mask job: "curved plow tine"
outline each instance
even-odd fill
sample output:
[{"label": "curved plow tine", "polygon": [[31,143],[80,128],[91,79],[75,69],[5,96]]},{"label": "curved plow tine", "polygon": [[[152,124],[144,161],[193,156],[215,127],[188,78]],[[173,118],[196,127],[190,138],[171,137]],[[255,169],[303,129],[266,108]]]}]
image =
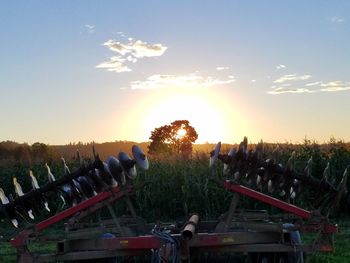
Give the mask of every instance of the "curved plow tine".
[{"label": "curved plow tine", "polygon": [[51,171],[51,170],[48,164],[46,163],[45,162],[46,169],[47,167],[48,179],[49,183],[54,182],[55,180],[55,178]]},{"label": "curved plow tine", "polygon": [[[28,216],[32,219],[34,219],[33,210],[32,208],[29,200],[24,200],[26,201],[22,201],[19,206],[20,206],[21,210],[22,208],[26,213],[27,211]],[[25,195],[19,182],[18,182],[16,177],[13,177],[13,183],[17,197],[21,197]]]},{"label": "curved plow tine", "polygon": [[67,175],[71,174],[71,172],[68,166],[67,165],[65,160],[64,157],[61,157],[62,163],[63,161],[63,166],[65,175]]},{"label": "curved plow tine", "polygon": [[37,203],[41,203],[48,212],[52,212],[51,211],[48,204],[47,198],[41,193],[35,190],[41,189],[40,188],[40,187],[37,180],[32,171],[31,169],[29,172],[29,174],[33,190],[34,191],[36,191],[36,195],[35,199],[39,202]]},{"label": "curved plow tine", "polygon": [[94,164],[96,167],[100,167],[102,166],[102,162],[100,158],[98,153],[97,153],[94,145],[93,144],[92,148],[94,160]]},{"label": "curved plow tine", "polygon": [[271,155],[272,155],[271,158],[274,162],[277,162],[280,151],[280,146],[277,144],[275,148],[272,152]]},{"label": "curved plow tine", "polygon": [[287,170],[290,171],[294,171],[295,163],[295,155],[296,155],[295,151],[293,151],[290,157],[287,162],[286,167]]},{"label": "curved plow tine", "polygon": [[327,183],[329,182],[330,174],[330,163],[328,162],[326,167],[323,172],[322,182],[323,181]]},{"label": "curved plow tine", "polygon": [[343,176],[340,182],[337,187],[337,191],[343,193],[341,194],[346,194],[347,192],[347,187],[346,189],[347,182],[348,172],[348,168],[346,168],[343,174]]},{"label": "curved plow tine", "polygon": [[248,140],[246,136],[244,136],[244,138],[242,142],[240,143],[239,148],[240,151],[246,152],[248,147]]},{"label": "curved plow tine", "polygon": [[5,216],[11,220],[11,223],[15,226],[17,229],[19,224],[17,218],[17,212],[12,202],[5,194],[3,189],[1,187],[0,190],[0,200],[2,205],[6,205],[5,209],[4,207],[4,212]]},{"label": "curved plow tine", "polygon": [[77,148],[76,152],[77,156],[77,160],[79,163],[80,168],[83,169],[85,168],[85,163],[83,159],[80,154],[80,152]]},{"label": "curved plow tine", "polygon": [[219,157],[219,155],[221,147],[221,142],[219,141],[216,145],[215,147],[210,153],[209,167],[212,168],[216,165],[218,157]]},{"label": "curved plow tine", "polygon": [[263,158],[264,150],[264,145],[262,140],[260,140],[260,141],[256,146],[256,151],[255,149],[257,159],[260,160]]},{"label": "curved plow tine", "polygon": [[274,192],[275,188],[274,183],[272,179],[271,178],[268,182],[268,186],[267,184],[268,188],[266,189],[268,189],[268,193],[272,194]]},{"label": "curved plow tine", "polygon": [[312,176],[311,175],[312,169],[312,157],[310,157],[310,159],[308,161],[306,166],[304,170],[304,175],[308,177]]},{"label": "curved plow tine", "polygon": [[224,155],[220,155],[219,153],[218,159],[222,160],[224,163],[223,170],[223,174],[227,177],[228,177],[231,171],[233,160],[236,154],[236,150],[235,148],[231,148],[227,155],[226,160],[225,159]]},{"label": "curved plow tine", "polygon": [[327,216],[337,207],[338,207],[339,203],[343,197],[347,194],[348,191],[346,187],[347,183],[348,171],[349,166],[348,168],[346,168],[343,174],[343,176],[341,180],[336,188],[337,191],[335,196],[331,204],[330,209],[328,209]]}]

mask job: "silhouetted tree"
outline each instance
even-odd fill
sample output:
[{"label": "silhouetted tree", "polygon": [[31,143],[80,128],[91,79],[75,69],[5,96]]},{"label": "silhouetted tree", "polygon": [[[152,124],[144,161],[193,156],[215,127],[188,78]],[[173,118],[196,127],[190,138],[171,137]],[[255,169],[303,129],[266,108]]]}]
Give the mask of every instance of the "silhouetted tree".
[{"label": "silhouetted tree", "polygon": [[192,144],[198,139],[198,135],[194,127],[190,125],[188,120],[176,120],[169,125],[165,125],[154,129],[151,134],[150,138],[151,142],[148,148],[150,154],[159,153],[166,153],[173,154],[171,153],[187,155],[191,154],[192,150]]}]

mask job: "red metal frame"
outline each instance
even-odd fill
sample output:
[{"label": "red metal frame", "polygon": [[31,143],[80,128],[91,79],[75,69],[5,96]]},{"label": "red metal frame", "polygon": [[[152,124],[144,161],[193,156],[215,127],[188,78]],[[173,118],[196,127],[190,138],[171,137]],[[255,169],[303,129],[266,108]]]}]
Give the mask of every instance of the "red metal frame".
[{"label": "red metal frame", "polygon": [[[56,223],[61,221],[87,208],[96,203],[104,200],[116,193],[120,193],[120,188],[117,186],[118,187],[112,188],[110,192],[103,192],[84,201],[74,206],[63,211],[58,214],[47,219],[35,225],[35,230],[37,231],[41,231]],[[123,192],[121,196],[124,195]]]},{"label": "red metal frame", "polygon": [[[29,237],[35,232],[39,232],[84,210],[88,212],[91,207],[96,207],[97,204],[104,201],[112,201],[121,198],[135,189],[129,188],[122,191],[118,186],[109,191],[103,192],[95,196],[61,212],[37,224],[31,229],[27,229],[19,233],[11,242],[12,246],[20,250],[26,243]],[[203,249],[222,249],[226,248],[233,249],[241,244],[256,246],[255,249],[261,248],[262,250],[264,245],[268,246],[272,245],[266,241],[266,236],[272,239],[271,232],[260,233],[264,238],[260,238],[258,242],[259,233],[250,233],[254,239],[249,239],[245,231],[246,236],[239,233],[197,233],[194,238],[183,244],[188,248],[195,247]],[[92,242],[91,248],[99,247],[110,251],[115,250],[121,251],[132,255],[138,251],[143,250],[157,249],[162,246],[163,241],[152,235],[144,235],[146,236],[126,237],[119,237],[104,239],[81,241],[78,242]],[[234,183],[230,181],[226,181],[222,184],[224,188],[281,209],[286,212],[291,213],[304,219],[309,219],[313,217],[311,212],[282,201],[264,194]],[[333,233],[337,232],[337,226],[329,224],[327,220],[317,223],[315,229],[311,226],[310,229],[313,230],[317,229],[325,233]],[[324,244],[320,246],[320,251],[332,251],[333,247],[328,244]],[[172,237],[179,240],[182,236],[179,234],[172,234]],[[288,245],[283,247],[284,250],[289,248]],[[75,243],[70,243],[73,247]],[[289,249],[294,249],[291,245]]]},{"label": "red metal frame", "polygon": [[305,219],[309,219],[311,216],[311,212],[295,206],[291,204],[284,202],[280,200],[264,194],[234,183],[230,181],[225,181],[224,184],[224,188],[247,196],[262,202],[273,206],[281,209],[285,211],[301,217]]},{"label": "red metal frame", "polygon": [[[97,203],[103,201],[112,196],[116,194],[118,199],[126,194],[123,190],[122,192],[119,186],[113,188],[107,192],[102,192],[97,195],[90,198],[84,201],[53,216],[35,225],[34,228],[35,231],[39,232],[49,227],[54,224],[64,220],[69,217],[79,212],[84,210]],[[26,240],[32,232],[32,230],[24,230],[18,234],[15,238],[10,241],[13,247],[18,247],[24,244]]]}]

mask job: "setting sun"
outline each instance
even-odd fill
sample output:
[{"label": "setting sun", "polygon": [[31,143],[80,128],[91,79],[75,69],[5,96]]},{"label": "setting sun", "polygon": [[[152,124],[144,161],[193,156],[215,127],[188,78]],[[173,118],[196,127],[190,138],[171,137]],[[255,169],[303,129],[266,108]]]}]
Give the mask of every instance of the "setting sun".
[{"label": "setting sun", "polygon": [[177,132],[177,137],[179,138],[183,138],[186,134],[186,130],[182,128],[180,128]]}]

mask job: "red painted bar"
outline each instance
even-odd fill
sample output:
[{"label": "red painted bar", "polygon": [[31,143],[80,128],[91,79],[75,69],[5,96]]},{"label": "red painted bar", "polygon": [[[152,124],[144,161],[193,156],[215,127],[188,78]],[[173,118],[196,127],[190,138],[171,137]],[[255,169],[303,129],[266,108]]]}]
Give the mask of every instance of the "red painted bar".
[{"label": "red painted bar", "polygon": [[308,211],[295,206],[272,197],[264,194],[245,187],[237,184],[235,184],[229,181],[225,181],[224,183],[224,187],[229,190],[239,193],[257,200],[268,204],[281,209],[285,211],[296,215],[301,217],[305,219],[309,219],[311,217],[311,213]]},{"label": "red painted bar", "polygon": [[138,250],[147,249],[155,249],[161,247],[161,240],[154,236],[148,235],[148,236],[126,237],[120,237],[108,239],[102,239],[98,241],[101,242],[107,247],[105,248],[114,249],[134,249]]},{"label": "red painted bar", "polygon": [[[35,225],[35,230],[37,231],[41,231],[46,228],[71,216],[78,212],[83,210],[97,203],[106,199],[111,196],[112,196],[113,193],[120,193],[120,189],[117,185],[117,187],[111,189],[111,191],[99,193],[99,194],[90,198],[89,199],[82,202],[55,215]],[[121,197],[124,194],[122,193]]]}]

